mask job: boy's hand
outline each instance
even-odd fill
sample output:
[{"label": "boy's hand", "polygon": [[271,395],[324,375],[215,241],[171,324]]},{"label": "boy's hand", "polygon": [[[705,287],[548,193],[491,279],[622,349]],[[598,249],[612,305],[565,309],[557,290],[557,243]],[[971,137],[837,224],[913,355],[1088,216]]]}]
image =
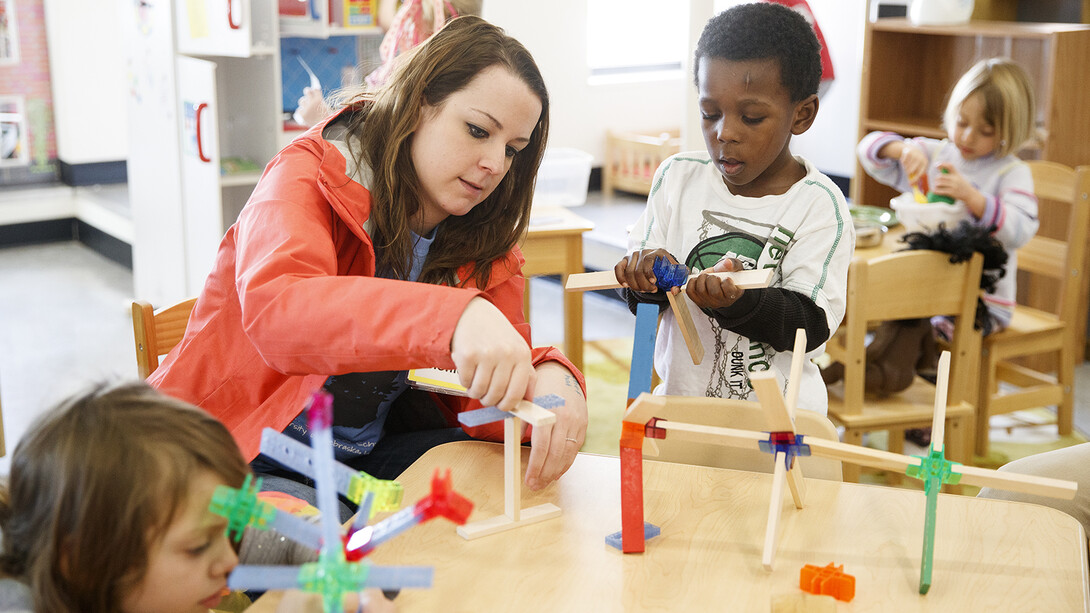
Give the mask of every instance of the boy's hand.
[{"label": "boy's hand", "polygon": [[[623,258],[615,267],[616,278],[623,287],[636,291],[648,293],[653,293],[658,291],[656,280],[653,270],[654,261],[656,257],[663,257],[672,264],[678,264],[677,260],[669,253],[662,249],[637,251]],[[676,287],[672,292],[677,293]]]},{"label": "boy's hand", "polygon": [[[735,285],[731,279],[721,280],[717,277],[706,274],[702,274],[689,281],[686,290],[687,295],[697,306],[707,309],[725,308],[734,304],[743,294],[744,290]],[[736,272],[744,269],[742,261],[732,258],[724,258],[704,272]]]}]

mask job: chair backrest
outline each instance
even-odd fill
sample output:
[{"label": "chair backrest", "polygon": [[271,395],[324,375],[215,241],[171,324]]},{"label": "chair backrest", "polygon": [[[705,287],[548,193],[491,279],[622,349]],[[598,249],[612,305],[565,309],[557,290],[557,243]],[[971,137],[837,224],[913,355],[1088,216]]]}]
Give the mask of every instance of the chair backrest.
[{"label": "chair backrest", "polygon": [[[773,457],[766,453],[668,436],[656,442],[660,454],[654,460],[769,473],[773,471]],[[765,412],[759,403],[737,400],[686,396],[684,405],[670,407],[670,419],[681,422],[737,429],[763,431],[769,431]],[[795,415],[795,428],[797,434],[839,442],[838,431],[828,418],[812,411],[798,410]],[[813,456],[799,458],[804,476],[839,481],[843,480],[843,467],[839,460]]]},{"label": "chair backrest", "polygon": [[862,411],[866,360],[866,336],[870,323],[946,315],[956,317],[955,337],[950,344],[951,360],[948,401],[951,405],[974,397],[976,367],[979,360],[981,335],[971,324],[974,320],[982,270],[983,257],[978,253],[968,260],[957,264],[950,264],[949,254],[926,250],[897,251],[877,258],[856,258],[850,266],[848,276],[848,292],[843,334],[838,336],[840,360],[844,363],[844,413],[857,413]]},{"label": "chair backrest", "polygon": [[[1039,234],[1017,251],[1018,283],[1023,296],[1048,294],[1059,299],[1032,301],[1031,306],[1052,313],[1072,329],[1072,338],[1081,340],[1085,335],[1085,327],[1087,237],[1090,232],[1090,166],[1081,166],[1074,169],[1058,163],[1045,161],[1028,161],[1034,182],[1034,190],[1041,208],[1052,207],[1056,218],[1063,221],[1066,235],[1063,239],[1051,238]],[[1043,284],[1050,284],[1051,290],[1047,290]]]},{"label": "chair backrest", "polygon": [[159,357],[169,352],[183,338],[196,298],[191,298],[162,309],[156,313],[151,304],[145,301],[133,301],[132,306],[132,316],[137,363],[140,378],[145,380],[159,365]]}]

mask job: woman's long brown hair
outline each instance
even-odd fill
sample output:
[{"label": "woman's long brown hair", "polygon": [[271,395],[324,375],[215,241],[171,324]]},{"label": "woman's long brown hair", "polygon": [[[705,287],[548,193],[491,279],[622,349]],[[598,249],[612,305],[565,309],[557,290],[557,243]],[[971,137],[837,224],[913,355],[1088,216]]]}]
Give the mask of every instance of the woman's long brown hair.
[{"label": "woman's long brown hair", "polygon": [[493,263],[513,248],[525,233],[528,223],[536,174],[546,146],[549,120],[549,100],[543,78],[532,56],[520,42],[478,17],[468,16],[454,19],[422,45],[406,54],[387,85],[376,92],[355,95],[358,110],[352,114],[348,130],[359,137],[359,151],[351,151],[355,160],[373,169],[371,231],[378,258],[377,268],[394,271],[398,278],[405,278],[412,247],[408,223],[421,208],[422,189],[410,157],[413,134],[419,124],[423,105],[438,106],[488,67],[503,66],[524,81],[541,101],[542,111],[527,145],[514,159],[508,173],[489,197],[463,216],[450,216],[441,223],[418,280],[429,283],[456,285],[468,280],[458,278],[457,268],[472,262],[476,287],[487,287]]}]

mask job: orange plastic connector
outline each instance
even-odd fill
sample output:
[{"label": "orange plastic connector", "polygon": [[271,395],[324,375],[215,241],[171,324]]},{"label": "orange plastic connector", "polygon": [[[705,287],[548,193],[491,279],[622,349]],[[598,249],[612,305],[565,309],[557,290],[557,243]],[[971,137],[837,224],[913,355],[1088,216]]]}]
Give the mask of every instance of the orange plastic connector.
[{"label": "orange plastic connector", "polygon": [[843,565],[835,566],[833,562],[824,567],[820,567],[813,565],[805,565],[800,572],[800,589],[816,595],[829,595],[838,600],[849,602],[854,598],[855,590],[855,576],[843,572]]}]

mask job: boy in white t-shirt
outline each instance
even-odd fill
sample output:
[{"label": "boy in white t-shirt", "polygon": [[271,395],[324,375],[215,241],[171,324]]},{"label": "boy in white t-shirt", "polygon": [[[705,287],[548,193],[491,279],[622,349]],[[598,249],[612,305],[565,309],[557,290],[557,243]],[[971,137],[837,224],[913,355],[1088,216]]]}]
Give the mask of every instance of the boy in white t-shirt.
[{"label": "boy in white t-shirt", "polygon": [[[667,310],[658,329],[654,367],[664,381],[655,393],[757,400],[748,378],[751,372],[773,369],[784,379],[790,371],[791,353],[797,328],[806,329],[808,357],[818,355],[844,315],[847,272],[856,240],[847,204],[840,190],[810,163],[789,153],[790,136],[807,131],[818,111],[817,90],[821,75],[820,48],[811,25],[795,12],[773,2],[738,5],[709,20],[696,46],[694,73],[707,152],[680,153],[665,160],[656,172],[647,207],[630,232],[629,253],[614,269],[633,311],[637,302],[667,302],[656,286],[652,266],[656,255],[692,268],[719,271],[762,268],[775,270],[769,288],[742,290],[731,281],[703,275],[689,282],[684,295],[701,310],[691,309],[706,354],[701,364],[694,366],[672,313]],[[800,408],[826,413],[828,396],[816,366],[806,360],[798,399]]]}]

